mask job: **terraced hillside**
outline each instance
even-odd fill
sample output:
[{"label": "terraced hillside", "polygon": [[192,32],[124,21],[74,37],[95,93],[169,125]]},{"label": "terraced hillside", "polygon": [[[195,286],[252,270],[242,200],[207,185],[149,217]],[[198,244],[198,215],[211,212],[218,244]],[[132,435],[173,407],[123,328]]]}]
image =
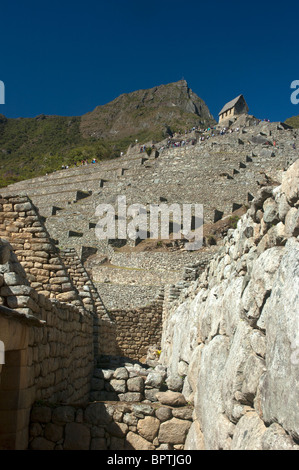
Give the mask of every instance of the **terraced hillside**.
[{"label": "terraced hillside", "polygon": [[193,93],[185,81],[158,86],[148,90],[142,90],[122,95],[110,103],[96,107],[94,111],[81,116],[70,117],[41,115],[34,118],[27,118],[9,119],[0,114],[0,185],[5,186],[10,183],[49,173],[61,169],[62,165],[69,166],[86,159],[106,160],[120,155],[120,151],[125,151],[129,145],[136,140],[143,141],[154,139],[158,141],[178,130],[198,126],[209,126],[215,122],[203,100]]},{"label": "terraced hillside", "polygon": [[28,194],[46,220],[47,229],[61,248],[73,247],[85,261],[89,257],[90,268],[101,295],[110,307],[116,307],[120,304],[135,303],[139,305],[154,298],[161,286],[174,284],[184,277],[184,267],[208,259],[211,248],[208,236],[201,252],[187,252],[183,246],[169,242],[168,247],[156,241],[150,248],[146,240],[138,244],[127,238],[120,243],[113,240],[98,240],[95,233],[97,221],[96,207],[102,203],[115,205],[118,196],[126,196],[127,205],[138,203],[145,205],[165,203],[194,204],[203,204],[205,225],[212,227],[209,236],[213,236],[213,225],[217,220],[227,218],[226,230],[237,222],[238,216],[232,217],[233,212],[247,205],[252,196],[261,185],[277,183],[282,170],[297,157],[298,138],[296,131],[280,123],[259,122],[250,118],[240,118],[232,127],[234,132],[221,135],[219,129],[208,132],[175,135],[172,140],[165,140],[156,145],[150,155],[141,151],[140,143],[131,147],[124,156],[112,160],[56,172],[47,176],[17,183],[2,190],[3,194]]}]

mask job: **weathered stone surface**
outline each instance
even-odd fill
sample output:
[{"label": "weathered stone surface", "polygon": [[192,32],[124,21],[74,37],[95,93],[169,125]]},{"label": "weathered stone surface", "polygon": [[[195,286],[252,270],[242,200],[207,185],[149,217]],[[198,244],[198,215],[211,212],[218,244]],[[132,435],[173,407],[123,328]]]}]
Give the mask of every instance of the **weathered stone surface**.
[{"label": "weathered stone surface", "polygon": [[278,213],[278,207],[275,201],[271,198],[270,200],[266,200],[263,207],[264,207],[264,213],[263,218],[265,223],[269,224],[273,223],[278,222],[279,218]]},{"label": "weathered stone surface", "polygon": [[129,378],[127,381],[127,387],[129,392],[138,392],[142,393],[144,388],[144,382],[142,378],[140,377],[132,377],[134,378]]},{"label": "weathered stone surface", "polygon": [[172,450],[172,446],[170,444],[164,443],[165,444],[161,444],[158,448],[157,446],[156,450],[161,450],[159,451],[166,450]]},{"label": "weathered stone surface", "polygon": [[148,375],[145,382],[145,387],[148,388],[157,388],[159,389],[163,382],[164,378],[164,376],[160,373],[155,371],[151,371]]},{"label": "weathered stone surface", "polygon": [[184,449],[185,451],[192,450],[205,450],[204,443],[204,437],[201,431],[199,422],[197,420],[192,423],[192,424],[188,432],[188,434],[185,443]]},{"label": "weathered stone surface", "polygon": [[111,436],[110,441],[109,450],[116,450],[116,451],[120,450],[124,450],[125,443],[125,439],[124,438],[120,438],[113,436]]},{"label": "weathered stone surface", "polygon": [[128,379],[129,375],[129,374],[126,368],[124,367],[120,367],[122,368],[117,368],[114,373],[114,378],[117,379]]},{"label": "weathered stone surface", "polygon": [[258,387],[260,379],[262,375],[266,370],[265,365],[265,361],[261,358],[255,355],[251,354],[247,359],[244,366],[243,373],[243,381],[242,385],[241,392],[246,399],[250,402],[252,402],[257,392]]},{"label": "weathered stone surface", "polygon": [[186,405],[186,401],[184,397],[181,393],[177,392],[169,391],[165,391],[167,392],[160,392],[156,394],[157,399],[161,404],[173,406],[182,406]]},{"label": "weathered stone surface", "polygon": [[129,426],[136,426],[138,421],[136,417],[133,414],[129,413],[125,413],[123,417],[123,422]]},{"label": "weathered stone surface", "polygon": [[191,425],[191,422],[185,420],[181,420],[176,418],[172,418],[172,419],[161,424],[158,436],[159,442],[163,443],[178,444],[184,444],[187,433]]},{"label": "weathered stone surface", "polygon": [[126,437],[125,446],[125,450],[154,450],[155,446],[137,434],[132,432],[129,432]]},{"label": "weathered stone surface", "polygon": [[[29,329],[29,346],[24,364],[28,365],[28,382],[35,389],[25,401],[31,404],[36,394],[41,403],[51,399],[50,413],[52,421],[41,411],[41,421],[32,421],[32,440],[42,438],[33,445],[51,447],[57,437],[55,449],[62,449],[61,428],[68,428],[68,434],[80,434],[79,427],[72,429],[73,419],[76,425],[89,427],[86,418],[91,418],[91,438],[102,439],[112,448],[124,446],[124,437],[108,436],[107,427],[126,418],[129,423],[122,422],[123,430],[137,433],[138,418],[131,415],[130,404],[120,410],[106,405],[101,411],[88,405],[88,412],[73,405],[75,415],[56,411],[53,403],[83,403],[90,397],[95,400],[117,398],[116,394],[109,395],[108,386],[101,391],[103,377],[95,375],[90,396],[90,382],[97,348],[115,354],[114,339],[121,353],[144,360],[151,340],[155,372],[163,373],[156,365],[160,357],[168,374],[168,386],[172,388],[171,380],[178,376],[184,377],[184,396],[195,403],[194,417],[200,424],[207,449],[255,448],[288,447],[298,443],[299,430],[296,409],[298,402],[297,382],[299,357],[298,322],[298,211],[298,162],[282,177],[283,183],[279,188],[261,188],[249,212],[238,221],[236,230],[228,230],[223,246],[197,279],[202,267],[185,269],[187,283],[171,285],[163,309],[165,323],[162,345],[160,346],[160,321],[162,314],[162,295],[156,303],[145,308],[113,311],[109,322],[89,277],[71,249],[57,251],[43,227],[43,223],[33,206],[17,206],[29,202],[27,198],[7,198],[0,201],[1,231],[11,242],[14,251],[0,267],[1,305],[15,306],[23,316],[35,313],[46,322],[43,329]],[[250,147],[250,153],[258,159],[246,156],[246,166],[234,152],[227,157],[227,143],[216,137],[211,143],[200,145],[197,153],[189,149],[183,157],[169,150],[168,161],[172,171],[166,175],[173,182],[176,168],[180,171],[190,167],[190,197],[199,183],[197,162],[209,155],[207,174],[216,163],[225,167],[227,178],[232,178],[236,197],[251,189],[250,179],[255,179],[272,153],[271,147],[264,152],[263,161],[259,160],[260,150]],[[284,165],[294,132],[289,129],[285,140],[283,134],[272,127],[270,134],[265,128],[271,124],[257,124],[257,132],[264,130],[268,140],[272,131],[281,138],[264,181],[280,181],[281,171],[275,171]],[[146,273],[158,264],[162,271],[170,268],[161,251],[153,262],[142,266],[145,282],[157,281],[156,277]],[[214,174],[213,196],[221,202],[221,211],[230,212],[222,183]],[[129,270],[118,269],[117,282],[136,280]],[[183,407],[172,410],[172,420],[190,417]],[[127,365],[116,372],[115,380],[128,382]],[[123,267],[125,253],[113,253],[110,260]],[[150,375],[149,369],[133,366],[135,377]],[[141,400],[140,392],[133,389],[119,395]],[[158,168],[158,175],[148,172],[158,188],[164,177]],[[182,267],[182,260],[187,253],[176,252],[177,273]],[[145,397],[153,399],[159,385],[146,390]],[[125,305],[128,299],[134,301],[134,295],[124,295],[121,287],[119,296]],[[116,186],[111,173],[111,184],[106,193],[125,182],[118,180]],[[133,253],[128,262],[133,269],[139,266]],[[44,179],[38,189],[48,197]],[[230,136],[238,150],[238,133]],[[236,162],[242,170],[230,176]],[[162,282],[174,282],[172,271]],[[125,361],[112,361],[111,367],[123,365]],[[168,445],[181,451],[183,443]],[[252,134],[252,129],[242,129],[242,134]],[[246,135],[242,147],[249,150]],[[153,446],[159,446],[158,438],[154,438]],[[158,332],[154,338],[150,335],[154,329]],[[69,224],[69,219],[62,217],[63,223]],[[99,344],[94,344],[91,338],[99,339]],[[102,274],[109,269],[98,267]],[[128,187],[134,181],[128,176]],[[146,189],[144,195],[145,201],[149,194]],[[73,297],[68,301],[69,289]],[[113,189],[110,197],[116,199]],[[72,183],[75,192],[78,185]]]},{"label": "weathered stone surface", "polygon": [[74,423],[67,423],[65,429],[64,450],[89,450],[90,444],[90,431],[88,427],[82,424]]},{"label": "weathered stone surface", "polygon": [[128,430],[128,425],[124,423],[120,423],[112,422],[107,425],[107,431],[110,435],[121,438],[125,436]]},{"label": "weathered stone surface", "polygon": [[32,204],[29,202],[24,202],[26,203],[19,204],[15,204],[14,208],[16,212],[17,211],[19,212],[26,211],[30,211],[32,208]]},{"label": "weathered stone surface", "polygon": [[119,394],[119,398],[121,401],[132,402],[140,402],[142,399],[142,394],[138,392],[125,392],[127,393],[123,393]]},{"label": "weathered stone surface", "polygon": [[6,272],[8,273],[4,273],[4,281],[7,286],[13,286],[22,285],[28,282],[23,282],[25,281],[25,277],[23,277],[14,272]]},{"label": "weathered stone surface", "polygon": [[171,419],[172,415],[172,410],[171,408],[160,406],[155,412],[156,417],[161,421],[159,422],[163,422],[168,420]]},{"label": "weathered stone surface", "polygon": [[262,450],[299,450],[299,445],[295,444],[293,440],[287,434],[282,427],[277,424],[278,423],[274,423],[267,428],[262,437]]},{"label": "weathered stone surface", "polygon": [[191,408],[183,407],[185,408],[181,408],[173,409],[172,412],[173,417],[175,417],[179,419],[183,419],[187,420],[192,421],[193,408],[189,407]]},{"label": "weathered stone surface", "polygon": [[63,435],[63,427],[52,423],[48,423],[45,427],[44,434],[45,438],[50,441],[55,442],[56,442],[62,439]]},{"label": "weathered stone surface", "polygon": [[69,291],[71,292],[64,292],[56,295],[57,299],[61,301],[62,302],[70,302],[77,299],[77,296],[75,292]]},{"label": "weathered stone surface", "polygon": [[94,372],[94,376],[97,378],[102,378],[100,379],[108,380],[108,381],[113,377],[114,371],[111,369],[96,369]]},{"label": "weathered stone surface", "polygon": [[125,393],[126,391],[126,381],[122,379],[113,379],[110,381],[110,385],[112,389],[112,390],[118,393]]},{"label": "weathered stone surface", "polygon": [[221,377],[221,391],[224,409],[228,417],[232,419],[233,408],[234,408],[236,392],[241,391],[244,379],[244,370],[247,359],[251,349],[249,337],[250,339],[251,328],[246,322],[240,322],[237,328],[232,342],[230,346],[230,350],[225,362]]},{"label": "weathered stone surface", "polygon": [[177,392],[181,392],[183,387],[183,378],[179,376],[169,376],[166,381],[166,382],[168,389]]},{"label": "weathered stone surface", "polygon": [[111,407],[102,403],[93,403],[89,405],[88,405],[86,409],[84,414],[85,418],[86,421],[91,423],[95,425],[103,425],[107,424],[111,422],[113,418],[114,409]]},{"label": "weathered stone surface", "polygon": [[70,423],[74,421],[75,419],[75,410],[73,407],[67,406],[61,406],[63,407],[58,407],[53,410],[52,417],[53,423],[61,424]]},{"label": "weathered stone surface", "polygon": [[289,168],[282,178],[281,192],[285,194],[286,197],[288,202],[292,204],[298,200],[299,194],[299,160],[297,159],[293,165]]},{"label": "weathered stone surface", "polygon": [[55,443],[46,439],[42,437],[37,437],[33,439],[30,444],[30,449],[33,450],[53,450],[55,446]]},{"label": "weathered stone surface", "polygon": [[31,421],[34,422],[45,423],[49,423],[51,420],[51,408],[46,406],[34,406],[31,413]]},{"label": "weathered stone surface", "polygon": [[11,248],[8,243],[5,243],[5,242],[1,240],[0,247],[0,264],[2,265],[6,264],[9,260],[11,255]]},{"label": "weathered stone surface", "polygon": [[[297,439],[299,438],[299,417],[296,409],[298,402],[298,389],[297,385],[298,377],[299,322],[298,311],[298,303],[299,281],[298,271],[299,245],[297,240],[292,238],[286,243],[284,254],[273,282],[271,295],[264,307],[260,322],[267,334],[266,363],[266,371],[260,386],[260,399],[263,415],[266,422],[277,420],[289,434]],[[288,403],[287,407],[282,404]]]},{"label": "weathered stone surface", "polygon": [[244,309],[246,317],[250,320],[253,326],[258,319],[261,313],[261,308],[263,305],[272,288],[273,278],[280,263],[283,253],[283,249],[280,247],[274,247],[263,252],[253,264],[252,275],[250,280],[242,296],[242,305]]},{"label": "weathered stone surface", "polygon": [[99,391],[104,390],[104,385],[105,383],[103,379],[98,378],[94,377],[92,380],[91,384],[92,390],[96,390]]},{"label": "weathered stone surface", "polygon": [[90,449],[91,450],[107,450],[107,443],[105,438],[94,438],[91,440]]},{"label": "weathered stone surface", "polygon": [[147,415],[150,416],[154,415],[154,411],[153,407],[147,404],[134,404],[132,408],[133,412],[136,417],[143,418]]},{"label": "weathered stone surface", "polygon": [[284,193],[280,195],[278,201],[278,212],[279,218],[283,223],[284,221],[286,216],[291,207],[288,203],[287,200],[286,196]]},{"label": "weathered stone surface", "polygon": [[232,450],[262,450],[262,438],[266,428],[263,422],[255,412],[250,412],[243,416],[240,420],[236,426],[232,441]]},{"label": "weathered stone surface", "polygon": [[[205,441],[205,449],[210,450],[220,449],[218,435],[215,431],[215,423],[218,423],[220,414],[222,415],[224,408],[222,397],[222,382],[224,375],[224,369],[228,355],[229,342],[228,338],[218,335],[206,345],[202,352],[201,366],[198,381],[198,386],[196,391],[194,403],[195,407],[196,415],[200,422]],[[206,405],[208,402],[209,406]]]},{"label": "weathered stone surface", "polygon": [[145,439],[152,442],[156,436],[157,436],[160,425],[160,421],[156,418],[151,416],[146,416],[145,418],[138,421],[137,428],[139,435],[140,435]]},{"label": "weathered stone surface", "polygon": [[297,237],[299,234],[299,209],[292,207],[288,212],[285,218],[285,232],[286,236],[290,237],[292,236]]},{"label": "weathered stone surface", "polygon": [[195,391],[197,386],[197,382],[201,361],[201,354],[203,347],[203,345],[199,345],[194,348],[194,349],[192,353],[191,359],[189,364],[187,378],[192,390]]}]

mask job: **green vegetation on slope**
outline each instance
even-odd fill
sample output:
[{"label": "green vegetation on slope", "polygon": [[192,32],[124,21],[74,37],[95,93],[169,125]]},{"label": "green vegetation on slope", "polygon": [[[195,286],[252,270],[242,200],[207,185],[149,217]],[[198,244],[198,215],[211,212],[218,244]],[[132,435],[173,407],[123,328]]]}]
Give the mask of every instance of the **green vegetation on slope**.
[{"label": "green vegetation on slope", "polygon": [[292,126],[294,128],[299,128],[299,116],[292,116],[294,117],[288,118],[285,122],[286,124]]},{"label": "green vegetation on slope", "polygon": [[34,118],[7,119],[0,115],[0,186],[2,187],[17,181],[30,178],[48,173],[61,168],[61,165],[70,165],[83,158],[99,157],[106,158],[111,154],[111,149],[104,143],[100,141],[95,142],[83,138],[79,129],[81,117],[42,116]]},{"label": "green vegetation on slope", "polygon": [[106,105],[99,106],[93,111],[82,116],[74,117],[50,116],[41,115],[34,118],[28,118],[8,119],[0,114],[0,187],[22,180],[28,179],[61,169],[62,164],[70,166],[84,159],[96,158],[98,161],[117,157],[138,139],[139,143],[145,143],[153,140],[157,142],[162,140],[172,133],[184,130],[197,125],[210,125],[215,123],[205,103],[189,89],[186,81],[181,81],[172,84],[164,85],[147,90],[142,90],[122,95]]}]

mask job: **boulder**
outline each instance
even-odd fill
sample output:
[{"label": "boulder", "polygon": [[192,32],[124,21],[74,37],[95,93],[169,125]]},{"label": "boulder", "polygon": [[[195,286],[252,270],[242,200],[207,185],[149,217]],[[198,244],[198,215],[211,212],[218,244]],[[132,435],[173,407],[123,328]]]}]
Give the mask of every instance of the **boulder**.
[{"label": "boulder", "polygon": [[146,416],[145,418],[138,421],[137,428],[139,435],[143,437],[145,439],[149,441],[153,441],[157,435],[160,425],[160,420],[152,416]]},{"label": "boulder", "polygon": [[89,450],[90,444],[90,429],[86,426],[82,424],[76,423],[67,423],[65,429],[65,437],[63,446],[64,450]]},{"label": "boulder", "polygon": [[130,431],[127,435],[126,437],[125,444],[125,450],[155,450],[155,446],[153,444],[142,437],[135,433]]},{"label": "boulder", "polygon": [[186,400],[182,393],[170,391],[165,391],[167,392],[160,392],[156,394],[156,397],[159,402],[164,405],[167,405],[175,407],[176,406],[183,406],[187,404]]},{"label": "boulder", "polygon": [[191,421],[181,420],[176,418],[172,418],[172,419],[161,424],[158,436],[159,443],[180,444],[184,444],[187,433],[191,425]]}]

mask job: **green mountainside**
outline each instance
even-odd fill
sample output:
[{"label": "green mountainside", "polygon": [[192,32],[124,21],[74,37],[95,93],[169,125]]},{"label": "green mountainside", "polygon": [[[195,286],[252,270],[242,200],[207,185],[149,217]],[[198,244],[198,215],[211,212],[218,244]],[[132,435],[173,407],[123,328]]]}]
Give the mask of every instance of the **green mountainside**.
[{"label": "green mountainside", "polygon": [[95,110],[82,116],[73,117],[51,116],[41,115],[34,118],[26,118],[10,119],[0,114],[0,187],[22,180],[45,174],[60,169],[62,165],[72,165],[84,159],[96,158],[100,160],[118,157],[121,151],[126,151],[129,145],[137,139],[141,142],[146,142],[152,140],[159,141],[175,132],[184,130],[194,126],[205,127],[216,123],[204,102],[190,89],[185,80],[179,82],[163,85],[146,90],[141,90],[122,95],[106,105],[96,107]]},{"label": "green mountainside", "polygon": [[288,118],[285,122],[285,123],[294,128],[299,128],[299,116],[295,116]]}]

